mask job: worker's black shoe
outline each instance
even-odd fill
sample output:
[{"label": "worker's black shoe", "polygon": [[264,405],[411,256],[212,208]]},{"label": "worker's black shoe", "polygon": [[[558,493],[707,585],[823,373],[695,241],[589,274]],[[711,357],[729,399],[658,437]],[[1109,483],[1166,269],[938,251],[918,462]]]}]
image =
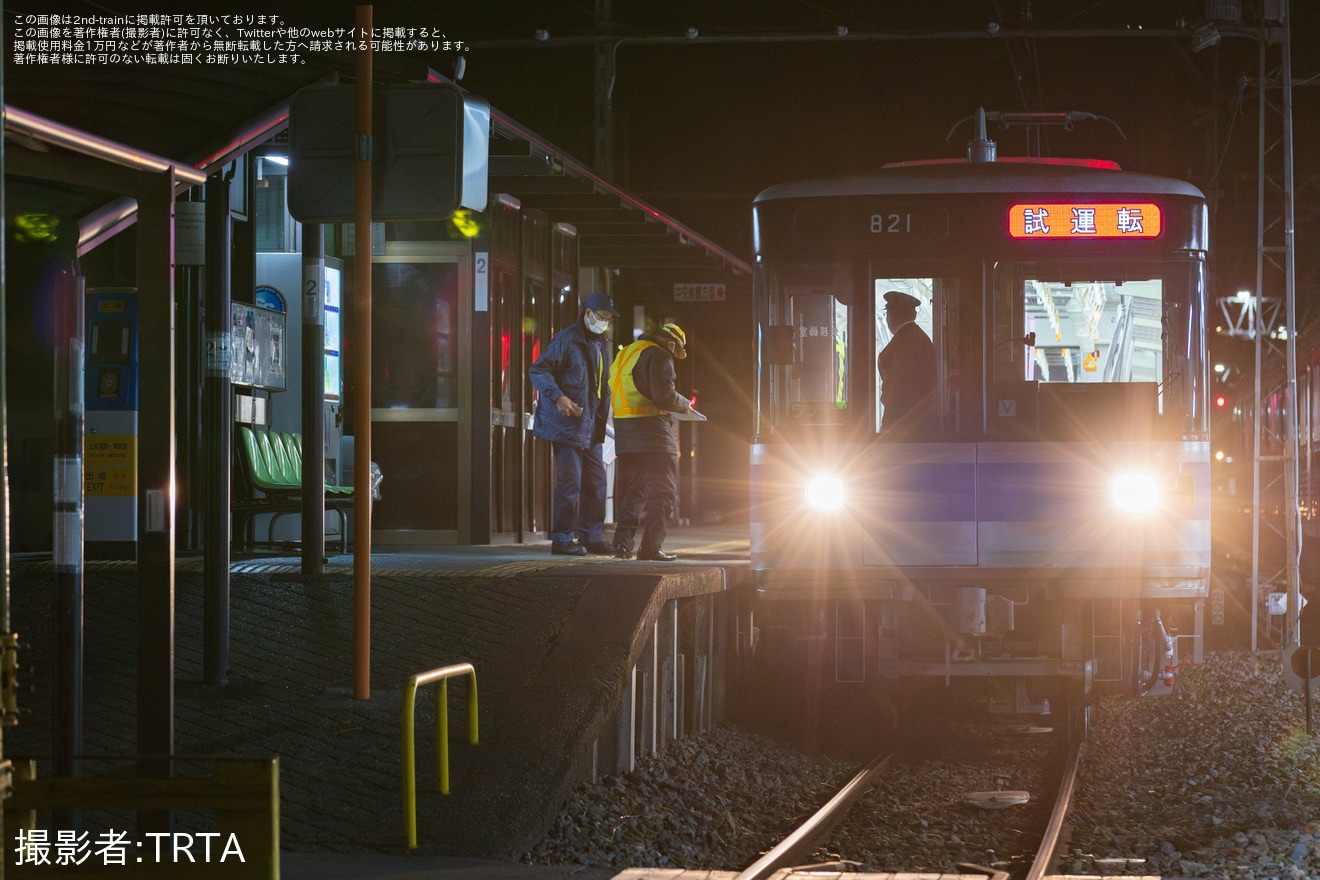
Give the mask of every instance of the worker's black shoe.
[{"label": "worker's black shoe", "polygon": [[652,551],[638,551],[637,560],[652,561],[673,561],[677,559],[677,555],[666,553],[658,548]]},{"label": "worker's black shoe", "polygon": [[610,544],[603,541],[587,543],[585,547],[588,553],[595,555],[613,556],[615,552],[615,548]]},{"label": "worker's black shoe", "polygon": [[631,548],[625,546],[617,545],[613,548],[614,556],[618,559],[627,560],[632,558],[632,552]]},{"label": "worker's black shoe", "polygon": [[572,556],[577,557],[586,556],[588,552],[587,547],[572,543],[568,543],[552,542],[551,555]]}]

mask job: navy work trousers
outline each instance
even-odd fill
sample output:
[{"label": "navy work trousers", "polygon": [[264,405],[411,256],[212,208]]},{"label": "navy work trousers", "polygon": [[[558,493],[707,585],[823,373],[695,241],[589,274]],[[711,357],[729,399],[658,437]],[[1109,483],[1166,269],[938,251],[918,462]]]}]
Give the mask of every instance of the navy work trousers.
[{"label": "navy work trousers", "polygon": [[581,448],[559,443],[552,443],[556,472],[550,539],[556,543],[572,543],[576,534],[581,544],[602,542],[607,486],[607,477],[602,455],[602,443]]},{"label": "navy work trousers", "polygon": [[639,555],[650,555],[661,549],[666,536],[669,520],[677,510],[678,492],[678,457],[666,451],[633,452],[621,453],[617,457],[615,480],[615,517],[617,524],[613,541],[614,546],[632,552],[634,532],[644,522]]}]

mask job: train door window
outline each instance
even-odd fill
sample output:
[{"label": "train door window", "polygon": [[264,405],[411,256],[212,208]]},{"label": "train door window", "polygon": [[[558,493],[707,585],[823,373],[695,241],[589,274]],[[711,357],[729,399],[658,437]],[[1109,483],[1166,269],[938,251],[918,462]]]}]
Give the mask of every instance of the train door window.
[{"label": "train door window", "polygon": [[518,387],[522,375],[521,352],[516,350],[515,344],[521,336],[520,304],[518,294],[516,271],[512,265],[504,261],[491,260],[491,284],[494,360],[492,375],[492,399],[498,402],[498,408],[508,412],[517,412],[516,404],[519,398]]},{"label": "train door window", "polygon": [[580,317],[579,298],[576,286],[578,263],[576,227],[565,223],[555,223],[550,230],[549,248],[552,289],[555,293],[553,332],[558,331],[573,324]]},{"label": "train door window", "polygon": [[757,379],[760,412],[768,415],[776,428],[842,424],[859,417],[857,403],[865,401],[866,376],[858,373],[858,364],[865,359],[857,348],[859,340],[853,323],[863,318],[853,306],[853,269],[844,263],[809,267],[799,265],[786,274],[766,267],[757,282],[763,285],[762,314],[758,317],[766,331],[761,343],[762,370]]},{"label": "train door window", "polygon": [[[548,343],[551,337],[550,306],[550,297],[541,279],[528,277],[525,285],[527,300],[524,306],[523,330],[522,335],[524,350],[523,358],[524,368],[529,367],[539,358],[543,345]],[[529,381],[524,385],[529,399],[525,402],[529,413],[534,389]]]},{"label": "train door window", "polygon": [[[946,292],[955,289],[956,283],[951,279],[927,277],[911,278],[874,278],[873,283],[874,352],[879,353],[893,338],[886,318],[884,294],[890,291],[897,291],[914,297],[920,302],[916,317],[916,325],[931,339],[936,351],[937,389],[947,388],[946,378],[951,370],[956,372],[956,365],[951,363],[945,348],[946,329],[939,313],[941,302],[953,302],[957,297],[946,296]],[[882,384],[877,375],[874,402],[875,430],[879,431],[883,419]],[[940,413],[947,411],[945,395],[939,392]],[[956,353],[956,346],[949,350]]]},{"label": "train door window", "polygon": [[816,290],[800,290],[789,295],[793,325],[796,367],[791,388],[791,409],[794,420],[815,424],[841,422],[849,400],[848,377],[848,306],[829,292]]}]

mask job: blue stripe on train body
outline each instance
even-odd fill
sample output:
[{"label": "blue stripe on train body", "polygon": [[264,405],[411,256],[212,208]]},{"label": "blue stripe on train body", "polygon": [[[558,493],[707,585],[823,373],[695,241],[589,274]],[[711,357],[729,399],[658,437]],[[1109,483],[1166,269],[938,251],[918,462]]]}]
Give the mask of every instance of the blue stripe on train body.
[{"label": "blue stripe on train body", "polygon": [[[752,468],[752,565],[758,571],[832,569],[954,567],[1103,570],[1177,569],[1181,576],[1201,577],[1209,565],[1209,449],[1204,442],[1161,442],[1104,446],[1060,443],[896,444],[833,448],[815,468],[800,459],[800,452],[767,444],[755,447]],[[1119,472],[1138,468],[1150,471],[1168,494],[1179,476],[1190,491],[1179,497],[1171,496],[1153,513],[1137,518],[1117,511],[1110,499],[1110,482]],[[842,480],[848,497],[842,510],[830,512],[814,510],[804,504],[804,481],[817,473],[833,473]]]}]

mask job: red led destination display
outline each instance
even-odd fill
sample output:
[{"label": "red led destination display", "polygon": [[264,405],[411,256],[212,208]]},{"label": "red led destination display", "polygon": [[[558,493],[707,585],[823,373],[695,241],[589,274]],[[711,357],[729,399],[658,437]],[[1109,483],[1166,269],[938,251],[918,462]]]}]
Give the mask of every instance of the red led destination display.
[{"label": "red led destination display", "polygon": [[1162,216],[1160,206],[1150,203],[1079,203],[1021,203],[1011,206],[1009,216],[1009,232],[1013,239],[1152,239],[1159,236],[1162,228]]}]

